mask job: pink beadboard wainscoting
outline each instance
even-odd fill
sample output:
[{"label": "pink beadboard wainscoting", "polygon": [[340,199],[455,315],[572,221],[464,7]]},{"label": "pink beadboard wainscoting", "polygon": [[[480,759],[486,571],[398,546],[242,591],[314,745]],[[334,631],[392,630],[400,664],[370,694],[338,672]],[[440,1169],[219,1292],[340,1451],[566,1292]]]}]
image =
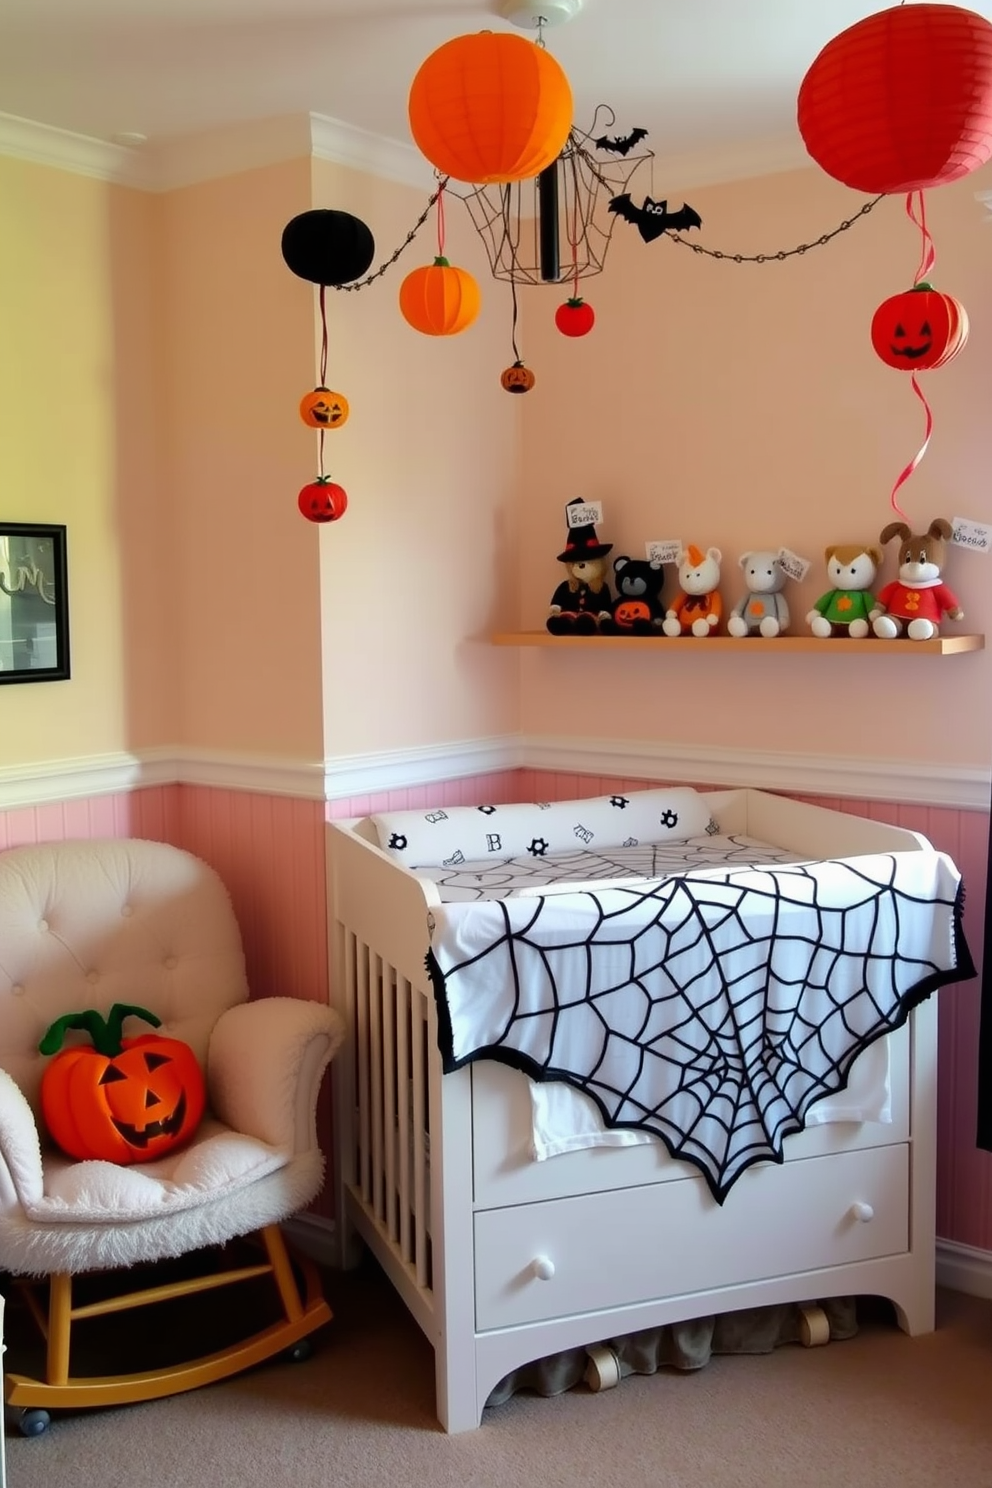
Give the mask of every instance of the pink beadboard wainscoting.
[{"label": "pink beadboard wainscoting", "polygon": [[[323,821],[363,815],[379,810],[524,800],[558,800],[673,783],[624,777],[550,773],[523,769],[321,803],[317,801],[190,785],[173,785],[0,812],[0,848],[71,837],[142,836],[173,842],[210,861],[228,885],[243,932],[250,985],[255,995],[286,995],[319,999],[326,996],[328,970]],[[979,983],[977,979],[940,991],[940,1031],[937,1230],[940,1238],[992,1253],[992,1155],[975,1148]],[[977,964],[981,960],[989,818],[987,813],[893,803],[803,795],[800,799],[916,829],[953,858],[963,874],[966,889],[965,930]],[[320,1115],[322,1131],[330,1133],[330,1107],[325,1086]],[[326,1200],[315,1205],[315,1212],[329,1217]]]}]

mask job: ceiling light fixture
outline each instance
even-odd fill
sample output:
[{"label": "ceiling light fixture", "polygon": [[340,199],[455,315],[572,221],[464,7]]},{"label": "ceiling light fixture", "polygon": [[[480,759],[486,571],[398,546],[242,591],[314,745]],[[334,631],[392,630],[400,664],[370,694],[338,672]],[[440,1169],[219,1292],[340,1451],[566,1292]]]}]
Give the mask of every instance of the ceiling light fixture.
[{"label": "ceiling light fixture", "polygon": [[538,29],[543,26],[552,27],[573,19],[582,10],[582,0],[529,0],[529,4],[517,0],[498,0],[496,9],[502,17],[522,29]]}]

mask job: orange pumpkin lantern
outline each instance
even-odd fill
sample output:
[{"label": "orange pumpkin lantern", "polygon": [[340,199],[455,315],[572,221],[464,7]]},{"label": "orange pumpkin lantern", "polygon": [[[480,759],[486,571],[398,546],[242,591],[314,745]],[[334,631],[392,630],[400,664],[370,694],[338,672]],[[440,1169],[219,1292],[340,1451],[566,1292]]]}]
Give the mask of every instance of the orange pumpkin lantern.
[{"label": "orange pumpkin lantern", "polygon": [[402,315],[414,329],[428,335],[440,336],[458,334],[475,320],[481,306],[481,295],[477,282],[469,272],[451,265],[446,258],[438,255],[433,264],[414,269],[402,282],[399,293],[399,304]]},{"label": "orange pumpkin lantern", "polygon": [[952,296],[938,292],[925,280],[911,288],[886,300],[876,310],[871,323],[871,340],[876,353],[885,364],[898,370],[915,372],[936,369],[952,359],[968,340],[969,322],[964,306]]},{"label": "orange pumpkin lantern", "polygon": [[570,84],[560,64],[541,46],[511,33],[484,32],[453,38],[428,56],[416,73],[408,97],[410,130],[419,149],[440,172],[461,181],[483,184],[512,182],[536,177],[557,158],[566,143],[572,122],[573,104]]},{"label": "orange pumpkin lantern", "polygon": [[[196,1056],[187,1043],[155,1034],[121,1038],[123,1019],[133,1015],[156,1027],[161,1020],[143,1008],[115,1003],[105,1019],[96,1009],[65,1015],[52,1024],[39,1045],[40,1053],[56,1055],[45,1068],[40,1089],[42,1112],[51,1137],[64,1152],[80,1160],[99,1159],[123,1165],[154,1160],[186,1141],[198,1126],[205,1108],[204,1082]],[[62,1049],[65,1032],[77,1028],[86,1031],[93,1042]]]},{"label": "orange pumpkin lantern", "polygon": [[308,427],[331,430],[341,427],[347,420],[350,411],[348,401],[342,394],[322,386],[306,394],[300,402],[299,409],[302,420]]},{"label": "orange pumpkin lantern", "polygon": [[523,394],[530,390],[535,385],[535,377],[533,372],[525,366],[521,360],[517,360],[502,372],[500,382],[503,389],[513,394]]}]

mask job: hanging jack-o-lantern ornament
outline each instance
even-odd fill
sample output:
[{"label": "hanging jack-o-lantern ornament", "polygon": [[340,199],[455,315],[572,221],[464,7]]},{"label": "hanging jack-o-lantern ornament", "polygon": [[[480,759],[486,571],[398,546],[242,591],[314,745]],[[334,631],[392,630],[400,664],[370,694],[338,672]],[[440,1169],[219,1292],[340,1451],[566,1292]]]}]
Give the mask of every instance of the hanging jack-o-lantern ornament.
[{"label": "hanging jack-o-lantern ornament", "polygon": [[399,306],[404,319],[416,330],[426,335],[448,336],[460,333],[475,321],[481,305],[481,294],[477,281],[469,272],[450,264],[447,258],[438,255],[432,264],[416,268],[402,281],[399,292]]},{"label": "hanging jack-o-lantern ornament", "polygon": [[886,365],[901,371],[917,372],[936,369],[951,360],[965,345],[969,332],[968,316],[962,304],[954,297],[934,290],[928,282],[922,281],[910,289],[888,298],[876,310],[871,323],[871,339],[875,352]]},{"label": "hanging jack-o-lantern ornament", "polygon": [[306,394],[300,402],[299,409],[302,420],[308,427],[325,430],[331,430],[339,428],[347,421],[350,410],[348,400],[339,392],[321,386]]},{"label": "hanging jack-o-lantern ornament", "polygon": [[415,74],[409,93],[408,110],[411,133],[419,149],[440,172],[463,182],[482,184],[513,182],[535,178],[562,152],[572,124],[573,104],[570,83],[559,63],[544,47],[514,34],[483,31],[451,39],[428,56]]},{"label": "hanging jack-o-lantern ornament", "polygon": [[307,520],[320,524],[336,521],[342,517],[347,509],[348,499],[344,488],[331,480],[329,476],[321,476],[300,490],[298,498],[298,506],[301,513]]},{"label": "hanging jack-o-lantern ornament", "polygon": [[313,209],[294,217],[283,230],[281,242],[282,255],[288,268],[299,277],[317,285],[341,285],[359,278],[369,268],[375,253],[374,239],[370,229],[362,220],[344,211],[327,209]]},{"label": "hanging jack-o-lantern ornament", "polygon": [[523,394],[532,389],[535,384],[535,374],[519,359],[501,373],[500,382],[503,389],[513,394]]},{"label": "hanging jack-o-lantern ornament", "polygon": [[[65,1015],[52,1024],[39,1045],[40,1052],[54,1056],[44,1070],[40,1090],[42,1111],[50,1136],[64,1152],[80,1160],[103,1160],[118,1164],[152,1161],[190,1139],[205,1112],[205,1084],[195,1053],[187,1043],[157,1034],[121,1037],[122,1021],[132,1015],[158,1028],[161,1019],[141,1007],[115,1003],[106,1018],[95,1009]],[[72,1028],[85,1031],[93,1042],[63,1048],[65,1033]]]},{"label": "hanging jack-o-lantern ornament", "polygon": [[949,183],[974,171],[992,156],[992,24],[970,10],[948,4],[905,3],[869,16],[840,33],[824,47],[805,74],[798,96],[798,126],[809,154],[828,175],[859,191],[882,194],[910,192]]},{"label": "hanging jack-o-lantern ornament", "polygon": [[580,337],[590,333],[595,322],[595,311],[585,300],[578,296],[572,296],[556,310],[555,317],[556,326],[561,333],[570,337]]}]

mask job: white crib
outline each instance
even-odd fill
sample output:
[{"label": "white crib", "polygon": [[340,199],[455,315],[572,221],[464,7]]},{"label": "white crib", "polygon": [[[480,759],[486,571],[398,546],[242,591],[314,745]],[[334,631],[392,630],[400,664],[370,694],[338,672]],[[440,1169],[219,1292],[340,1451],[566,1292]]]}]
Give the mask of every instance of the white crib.
[{"label": "white crib", "polygon": [[[370,820],[330,824],[327,831],[333,995],[349,1031],[334,1069],[338,1224],[344,1264],[356,1259],[355,1233],[372,1250],[435,1349],[437,1416],[449,1433],[476,1428],[490,1392],[509,1372],[534,1359],[666,1323],[761,1305],[863,1294],[892,1299],[902,1329],[914,1335],[933,1330],[936,997],[923,1001],[889,1038],[892,1124],[845,1122],[810,1127],[787,1140],[783,1164],[761,1163],[743,1174],[722,1206],[715,1203],[696,1168],[670,1158],[661,1145],[581,1151],[535,1163],[529,1153],[530,1105],[524,1076],[489,1059],[442,1075],[434,996],[425,967],[429,913],[439,903],[436,886],[404,869],[379,848]],[[864,854],[932,850],[924,838],[902,829],[752,790],[707,793],[707,802],[722,831],[748,834],[813,860]]]}]

